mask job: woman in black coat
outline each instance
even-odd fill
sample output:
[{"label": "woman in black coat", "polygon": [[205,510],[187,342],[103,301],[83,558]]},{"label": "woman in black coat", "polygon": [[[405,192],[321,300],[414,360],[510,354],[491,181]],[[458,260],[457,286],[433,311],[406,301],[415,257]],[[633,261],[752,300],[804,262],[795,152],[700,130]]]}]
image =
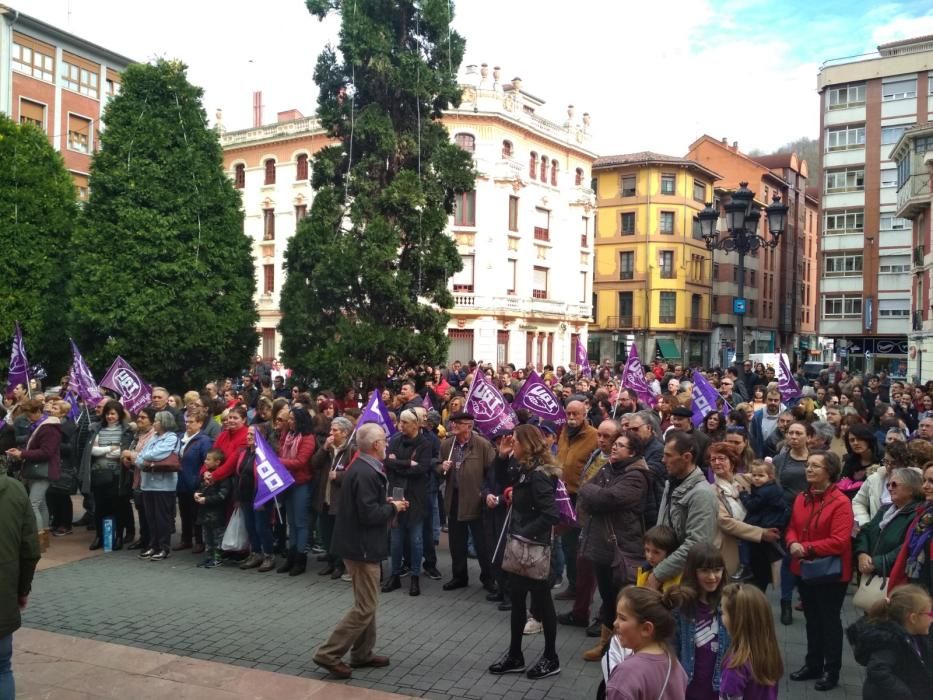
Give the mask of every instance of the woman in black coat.
[{"label": "woman in black coat", "polygon": [[398,515],[391,531],[391,548],[392,570],[391,575],[382,586],[382,592],[390,592],[401,587],[402,564],[406,541],[408,544],[411,570],[410,595],[415,596],[420,595],[420,571],[423,555],[423,521],[428,509],[427,497],[428,475],[432,461],[432,446],[421,432],[420,421],[413,410],[403,410],[400,416],[399,425],[400,432],[393,435],[388,444],[385,465],[388,478],[389,494],[395,498],[395,489],[402,489],[409,506],[407,511]]},{"label": "woman in black coat", "polygon": [[[522,466],[512,491],[506,491],[506,501],[511,496],[511,510],[507,538],[517,538],[533,544],[551,545],[553,527],[559,522],[559,512],[555,497],[556,485],[561,473],[560,467],[556,464],[539,429],[535,426],[525,424],[517,427],[512,438],[504,438],[500,448],[500,455],[511,446],[513,458]],[[526,610],[526,598],[530,592],[536,615],[541,615],[545,645],[544,654],[526,674],[532,680],[560,674],[560,664],[556,649],[556,617],[548,576],[537,580],[511,572],[509,584],[512,602],[510,648],[503,658],[489,667],[490,674],[498,675],[525,671],[526,666],[522,652],[523,631],[527,621]]]}]

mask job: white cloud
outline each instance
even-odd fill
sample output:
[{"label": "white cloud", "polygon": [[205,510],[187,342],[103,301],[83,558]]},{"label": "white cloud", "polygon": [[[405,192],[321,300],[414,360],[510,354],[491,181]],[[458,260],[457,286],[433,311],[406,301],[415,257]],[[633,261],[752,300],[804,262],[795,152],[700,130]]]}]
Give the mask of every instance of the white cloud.
[{"label": "white cloud", "polygon": [[872,48],[879,44],[915,37],[933,34],[933,9],[922,16],[913,17],[905,13],[899,13],[892,17],[888,14],[887,21],[873,30],[871,36],[873,43]]}]

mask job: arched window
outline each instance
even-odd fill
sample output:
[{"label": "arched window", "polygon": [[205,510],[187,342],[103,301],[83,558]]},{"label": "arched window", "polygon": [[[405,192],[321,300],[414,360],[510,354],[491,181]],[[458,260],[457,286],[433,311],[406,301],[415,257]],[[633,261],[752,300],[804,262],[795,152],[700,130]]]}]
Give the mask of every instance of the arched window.
[{"label": "arched window", "polygon": [[540,179],[542,183],[547,183],[548,165],[548,158],[542,153],[540,164]]},{"label": "arched window", "polygon": [[513,145],[511,141],[507,140],[503,140],[502,145],[502,158],[511,158],[513,153]]},{"label": "arched window", "polygon": [[301,181],[308,179],[308,158],[307,154],[299,154],[297,158],[296,171],[296,180]]},{"label": "arched window", "polygon": [[470,153],[475,153],[475,138],[473,135],[465,133],[459,133],[455,135],[455,143],[462,149]]},{"label": "arched window", "polygon": [[245,186],[245,165],[242,163],[240,163],[235,166],[234,184],[237,189],[243,189]]},{"label": "arched window", "polygon": [[575,173],[575,186],[582,186],[584,179],[584,170],[581,168],[576,168]]},{"label": "arched window", "polygon": [[531,180],[536,179],[537,175],[537,155],[533,150],[529,157],[529,176]]},{"label": "arched window", "polygon": [[558,175],[559,165],[557,160],[551,160],[551,185],[556,187],[558,184]]},{"label": "arched window", "polygon": [[264,164],[265,172],[264,185],[270,185],[275,184],[276,180],[276,162],[274,158],[268,158]]}]

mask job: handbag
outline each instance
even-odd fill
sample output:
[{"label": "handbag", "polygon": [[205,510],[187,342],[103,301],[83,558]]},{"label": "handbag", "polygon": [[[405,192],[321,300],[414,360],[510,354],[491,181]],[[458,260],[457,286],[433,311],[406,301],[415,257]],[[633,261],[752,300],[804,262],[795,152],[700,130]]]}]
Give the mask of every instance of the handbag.
[{"label": "handbag", "polygon": [[611,568],[613,573],[613,580],[616,585],[622,586],[635,584],[637,576],[637,570],[641,562],[637,559],[626,554],[619,548],[617,538],[610,524],[607,519],[606,524],[609,542],[613,549],[613,560],[611,564]]},{"label": "handbag", "polygon": [[32,462],[28,462],[23,465],[21,472],[21,475],[24,480],[40,480],[49,478],[49,466],[47,462],[34,463]]},{"label": "handbag", "polygon": [[801,576],[802,580],[811,585],[817,584],[834,583],[838,582],[842,575],[842,566],[841,557],[836,555],[832,555],[801,561]]},{"label": "handbag", "polygon": [[535,580],[543,580],[549,578],[550,570],[551,547],[515,534],[509,534],[506,541],[501,568],[511,573]]},{"label": "handbag", "polygon": [[[853,598],[853,604],[857,609],[867,612],[879,601],[887,598],[887,577],[877,573],[873,573],[860,576],[858,588]],[[882,571],[886,570],[886,555],[882,553]]]},{"label": "handbag", "polygon": [[180,471],[181,466],[179,457],[177,453],[172,452],[165,458],[161,460],[151,462],[150,471],[161,472],[176,472]]}]

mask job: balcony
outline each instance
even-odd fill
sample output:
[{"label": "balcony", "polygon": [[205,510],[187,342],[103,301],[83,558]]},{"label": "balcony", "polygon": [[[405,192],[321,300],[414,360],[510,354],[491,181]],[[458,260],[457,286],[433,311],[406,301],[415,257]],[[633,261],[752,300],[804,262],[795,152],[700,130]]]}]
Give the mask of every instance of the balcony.
[{"label": "balcony", "polygon": [[711,319],[707,318],[691,317],[688,320],[690,330],[707,331],[711,330],[712,326]]},{"label": "balcony", "polygon": [[919,245],[914,247],[913,254],[913,264],[915,268],[921,268],[924,266],[925,250],[924,245]]},{"label": "balcony", "polygon": [[636,316],[628,315],[624,315],[620,316],[609,316],[606,320],[606,329],[614,329],[618,330],[633,329],[637,329],[641,327],[641,318]]},{"label": "balcony", "polygon": [[534,227],[534,239],[541,241],[550,241],[549,232],[549,228],[539,227]]},{"label": "balcony", "polygon": [[[488,296],[454,290],[453,294],[455,307],[461,309],[474,309],[478,311],[511,314],[516,316],[540,314],[586,319],[590,318],[592,311],[590,304],[576,303],[568,303],[537,297],[530,299],[526,297],[522,298],[514,295],[502,296]],[[536,290],[537,293],[544,293],[543,290]]]},{"label": "balcony", "polygon": [[912,312],[912,331],[919,331],[923,330],[923,323],[922,312],[916,310]]},{"label": "balcony", "polygon": [[[910,219],[915,218],[917,214],[930,206],[931,200],[931,178],[928,172],[918,172],[910,175],[897,191],[897,205],[896,216]],[[926,166],[919,163],[914,163],[914,169],[919,171],[921,167],[925,170]]]}]

